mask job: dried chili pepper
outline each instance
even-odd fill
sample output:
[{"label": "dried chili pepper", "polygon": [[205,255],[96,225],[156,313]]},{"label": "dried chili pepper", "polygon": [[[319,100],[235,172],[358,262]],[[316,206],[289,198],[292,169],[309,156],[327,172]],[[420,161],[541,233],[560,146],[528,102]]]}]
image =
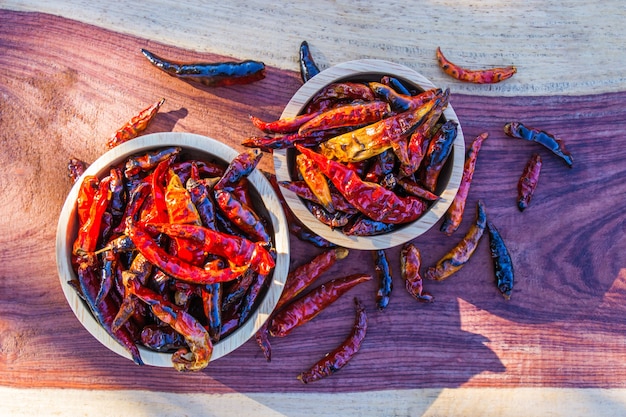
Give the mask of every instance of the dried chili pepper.
[{"label": "dried chili pepper", "polygon": [[400,256],[402,276],[405,282],[405,288],[412,297],[421,302],[433,302],[435,297],[423,290],[423,281],[420,274],[421,262],[421,254],[418,248],[413,243],[409,242],[402,247]]},{"label": "dried chili pepper", "polygon": [[342,278],[334,279],[310,291],[303,296],[286,305],[273,317],[269,326],[269,334],[275,337],[283,337],[290,333],[295,328],[308,322],[318,315],[320,312],[338,299],[349,290],[361,283],[371,280],[373,276],[366,274],[355,274]]},{"label": "dried chili pepper", "polygon": [[310,383],[331,375],[335,373],[347,365],[347,364],[356,354],[359,351],[367,332],[367,317],[365,309],[359,300],[355,297],[354,301],[356,309],[356,315],[354,324],[351,333],[340,345],[321,359],[308,370],[298,375],[297,378],[305,384]]},{"label": "dried chili pepper", "polygon": [[358,215],[353,217],[351,221],[342,229],[343,234],[350,236],[374,236],[390,232],[397,229],[397,225],[373,220],[366,216],[362,215]]},{"label": "dried chili pepper", "polygon": [[463,215],[465,209],[465,205],[474,174],[477,157],[483,142],[488,138],[488,133],[484,132],[477,136],[472,143],[466,154],[463,173],[459,189],[450,206],[445,215],[444,220],[441,225],[440,230],[448,235],[452,235],[457,230],[461,223]]},{"label": "dried chili pepper", "polygon": [[487,217],[483,203],[479,200],[477,203],[477,208],[476,219],[474,223],[460,242],[451,250],[438,261],[434,267],[430,267],[425,274],[425,277],[432,280],[443,281],[463,267],[469,260],[477,247],[480,240],[486,227]]},{"label": "dried chili pepper", "polygon": [[317,199],[320,205],[324,207],[324,209],[330,213],[334,213],[335,209],[333,205],[330,189],[327,179],[314,162],[304,154],[298,154],[295,159],[297,169],[313,194]]},{"label": "dried chili pepper", "polygon": [[323,113],[324,112],[319,111],[317,112],[309,113],[293,116],[295,117],[284,118],[268,122],[262,120],[257,117],[250,115],[249,117],[254,126],[266,133],[280,134],[284,134],[297,132],[300,127],[301,126],[310,120]]},{"label": "dried chili pepper", "polygon": [[[280,181],[279,186],[293,192],[298,196],[302,198],[319,204],[319,201],[307,184],[303,181]],[[332,206],[338,211],[350,214],[358,212],[351,204],[347,202],[345,198],[339,193],[335,189],[331,189],[330,191]]]},{"label": "dried chili pepper", "polygon": [[156,151],[147,153],[143,155],[129,158],[126,162],[125,170],[124,174],[128,179],[142,171],[147,171],[157,166],[160,162],[168,160],[173,157],[174,157],[180,153],[181,149],[180,147],[167,147],[169,148],[160,149]]},{"label": "dried chili pepper", "polygon": [[514,286],[514,278],[513,263],[509,252],[501,235],[492,222],[488,222],[488,227],[490,247],[490,251],[494,266],[496,282],[497,287],[506,300],[509,300]]},{"label": "dried chili pepper", "polygon": [[504,131],[509,137],[523,139],[541,144],[563,160],[571,169],[573,166],[573,157],[565,147],[564,141],[547,132],[532,127],[528,127],[519,122],[510,122],[505,124]]},{"label": "dried chili pepper", "polygon": [[231,193],[223,189],[217,189],[214,191],[217,204],[226,217],[245,233],[250,236],[253,241],[260,242],[269,243],[271,238],[261,218],[256,214],[252,208],[236,200]]},{"label": "dried chili pepper", "polygon": [[208,190],[203,181],[199,181],[191,177],[186,183],[185,187],[190,194],[191,200],[195,207],[201,220],[202,225],[211,229],[215,230],[217,229],[215,217],[215,207]]},{"label": "dried chili pepper", "polygon": [[309,201],[304,202],[305,205],[313,215],[316,218],[322,223],[327,225],[332,229],[342,228],[344,226],[348,223],[352,215],[353,214],[349,214],[341,212],[337,212],[331,213],[326,210],[322,206]]},{"label": "dried chili pepper", "polygon": [[391,269],[384,250],[377,250],[372,252],[374,259],[374,265],[378,280],[378,289],[376,295],[376,301],[378,309],[382,311],[388,306],[393,287],[392,274]]},{"label": "dried chili pepper", "polygon": [[80,228],[89,218],[90,211],[93,204],[95,195],[98,193],[100,179],[93,175],[84,177],[79,188],[77,198],[77,215]]},{"label": "dried chili pepper", "polygon": [[441,89],[435,88],[424,91],[415,96],[405,94],[397,92],[395,88],[380,82],[370,82],[368,85],[375,95],[381,98],[391,105],[391,108],[395,111],[402,112],[420,107],[442,93]]},{"label": "dried chili pepper", "polygon": [[440,197],[432,192],[423,188],[415,181],[411,179],[405,177],[398,180],[397,184],[409,194],[423,199],[427,201],[436,201],[440,199]]},{"label": "dried chili pepper", "polygon": [[457,136],[457,131],[458,125],[454,120],[449,120],[442,125],[430,142],[428,150],[425,156],[425,166],[423,170],[422,181],[424,187],[430,191],[435,192],[439,175],[452,150],[454,142]]},{"label": "dried chili pepper", "polygon": [[366,181],[379,183],[386,175],[392,173],[396,164],[397,160],[394,153],[389,149],[377,155],[367,171],[364,178]]},{"label": "dried chili pepper", "polygon": [[147,128],[150,123],[154,118],[165,101],[162,97],[160,100],[152,104],[138,113],[138,114],[134,116],[120,128],[116,131],[114,135],[107,140],[106,144],[107,148],[111,149],[136,137]]},{"label": "dried chili pepper", "polygon": [[365,84],[353,82],[338,82],[327,85],[314,95],[305,109],[305,113],[310,113],[316,111],[323,111],[342,101],[348,101],[361,100],[366,102],[375,100],[375,96],[369,87]]},{"label": "dried chili pepper", "polygon": [[141,341],[143,345],[158,352],[165,352],[180,348],[185,345],[184,337],[175,331],[172,327],[153,324],[144,327],[141,332]]},{"label": "dried chili pepper", "polygon": [[539,154],[535,153],[530,158],[518,182],[518,198],[517,205],[519,210],[523,211],[528,207],[537,185],[542,165],[542,160]]},{"label": "dried chili pepper", "polygon": [[298,133],[305,136],[316,132],[347,127],[354,127],[374,123],[386,117],[391,111],[388,103],[376,100],[369,102],[356,102],[345,104],[323,112],[301,125],[298,130]]},{"label": "dried chili pepper", "polygon": [[188,63],[169,61],[154,54],[144,49],[140,50],[151,64],[170,75],[186,81],[198,82],[209,87],[217,87],[241,84],[248,84],[265,78],[265,66],[263,62],[251,60],[246,60],[238,62],[231,62],[209,63],[202,62],[194,63]]},{"label": "dried chili pepper", "polygon": [[243,325],[257,305],[260,296],[264,289],[268,287],[271,276],[272,275],[266,274],[255,273],[255,279],[252,284],[248,289],[245,294],[241,308],[238,322],[239,326]]},{"label": "dried chili pepper", "polygon": [[405,85],[397,78],[386,75],[381,78],[381,84],[383,84],[391,87],[398,93],[409,96],[412,95]]},{"label": "dried chili pepper", "polygon": [[219,190],[233,187],[243,178],[247,176],[255,169],[263,155],[259,149],[249,149],[237,154],[230,163],[218,182],[215,184],[214,189]]},{"label": "dried chili pepper", "polygon": [[516,66],[500,67],[492,68],[488,69],[472,70],[461,67],[447,60],[438,46],[436,53],[438,63],[445,73],[456,79],[461,81],[482,84],[498,83],[512,77],[517,71]]},{"label": "dried chili pepper", "polygon": [[215,344],[220,338],[222,323],[221,311],[223,296],[223,285],[220,283],[216,283],[202,286],[200,291],[204,313],[207,319],[207,329],[211,339]]},{"label": "dried chili pepper", "polygon": [[120,168],[111,168],[110,173],[111,181],[109,185],[111,193],[111,199],[109,205],[109,209],[115,221],[119,221],[124,213],[127,197],[126,189],[122,172]]},{"label": "dried chili pepper", "polygon": [[132,279],[138,280],[144,286],[150,273],[151,274],[153,266],[141,253],[138,253],[133,260],[128,270],[122,272],[122,277],[125,291],[123,297],[120,308],[113,321],[112,326],[113,331],[119,328],[127,322],[134,312],[137,301],[138,302],[134,295],[131,294],[129,287],[129,280]]},{"label": "dried chili pepper", "polygon": [[315,62],[312,55],[307,41],[302,41],[299,50],[299,63],[301,79],[304,84],[320,72],[320,70]]},{"label": "dried chili pepper", "polygon": [[68,163],[68,176],[73,184],[78,180],[78,179],[85,171],[87,167],[87,163],[75,158],[71,158]]},{"label": "dried chili pepper", "polygon": [[363,181],[351,170],[339,163],[301,146],[296,146],[299,151],[306,154],[314,160],[320,169],[331,181],[342,195],[355,207],[361,212],[374,220],[397,224],[409,222],[418,218],[426,209],[426,203],[412,196],[402,197],[387,189],[377,184]]},{"label": "dried chili pepper", "polygon": [[[97,245],[100,235],[103,218],[108,206],[111,197],[110,186],[112,179],[109,175],[100,181],[98,189],[93,197],[88,216],[79,228],[77,237],[74,242],[73,247],[73,255],[83,255],[92,253],[97,249]],[[92,181],[87,179],[85,181]]]}]

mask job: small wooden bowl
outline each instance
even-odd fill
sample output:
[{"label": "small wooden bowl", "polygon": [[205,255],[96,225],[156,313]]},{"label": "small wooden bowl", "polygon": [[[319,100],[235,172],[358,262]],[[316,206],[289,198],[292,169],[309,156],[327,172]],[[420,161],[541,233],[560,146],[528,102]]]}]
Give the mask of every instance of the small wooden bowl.
[{"label": "small wooden bowl", "polygon": [[[296,194],[286,189],[280,189],[292,212],[313,232],[340,246],[357,249],[373,250],[390,248],[407,242],[428,231],[446,212],[458,191],[463,172],[465,153],[465,144],[462,129],[453,107],[449,105],[442,116],[447,120],[452,120],[458,123],[458,131],[452,152],[440,173],[437,193],[441,197],[420,218],[391,232],[374,236],[348,236],[337,230],[332,229],[315,218]],[[363,82],[380,82],[382,76],[387,75],[397,78],[408,86],[421,90],[435,88],[434,84],[418,73],[402,65],[382,60],[365,59],[346,62],[322,71],[303,85],[294,95],[283,111],[281,118],[293,117],[300,114],[316,93],[329,84],[348,81]],[[290,181],[295,179],[295,151],[291,149],[273,151],[273,162],[278,181]]]},{"label": "small wooden bowl", "polygon": [[[271,185],[262,173],[256,170],[248,177],[254,188],[252,195],[258,194],[264,208],[258,214],[270,221],[273,232],[274,245],[277,257],[271,283],[259,305],[246,322],[231,334],[215,344],[211,360],[218,359],[239,347],[252,337],[268,318],[275,306],[284,286],[289,266],[289,233],[285,217],[279,200]],[[101,178],[108,175],[111,166],[118,164],[132,155],[142,154],[158,148],[177,146],[182,148],[181,153],[202,160],[220,160],[227,164],[238,154],[235,150],[216,140],[196,134],[174,132],[149,134],[122,144],[104,154],[88,167],[84,175],[95,175]],[[71,255],[73,243],[77,235],[78,224],[76,210],[76,201],[82,177],[73,186],[63,206],[58,223],[56,239],[56,255],[58,272],[62,289],[70,307],[82,325],[100,342],[108,348],[121,356],[132,359],[128,352],[111,337],[99,324],[68,282],[77,277],[71,265]],[[171,353],[156,352],[139,345],[139,351],[145,364],[162,367],[172,367]]]}]

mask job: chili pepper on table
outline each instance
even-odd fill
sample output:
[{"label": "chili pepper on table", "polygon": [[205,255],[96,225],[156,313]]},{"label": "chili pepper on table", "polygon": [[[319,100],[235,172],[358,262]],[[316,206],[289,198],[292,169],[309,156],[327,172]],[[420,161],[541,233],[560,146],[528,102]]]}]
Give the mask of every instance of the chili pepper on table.
[{"label": "chili pepper on table", "polygon": [[480,84],[488,84],[500,82],[512,77],[517,71],[516,66],[499,67],[487,69],[472,70],[461,67],[451,62],[444,56],[439,46],[436,51],[437,60],[439,65],[445,73],[458,80],[468,82]]},{"label": "chili pepper on table", "polygon": [[488,138],[488,133],[484,132],[477,136],[468,150],[466,155],[463,173],[459,189],[445,215],[444,220],[441,225],[440,230],[448,235],[452,235],[457,230],[461,223],[463,215],[465,209],[465,205],[474,174],[477,157],[483,142]]},{"label": "chili pepper on table", "polygon": [[160,100],[152,104],[138,113],[138,114],[134,116],[120,128],[115,132],[113,136],[108,139],[106,143],[107,148],[111,149],[138,136],[142,132],[146,129],[154,118],[165,101],[162,97]]},{"label": "chili pepper on table", "polygon": [[359,300],[355,297],[354,301],[356,309],[356,315],[354,324],[351,332],[347,338],[338,346],[334,350],[327,354],[308,370],[298,375],[297,378],[305,384],[310,383],[331,375],[335,373],[347,365],[347,364],[356,354],[359,351],[367,332],[367,315],[365,309]]},{"label": "chili pepper on table", "polygon": [[186,81],[198,82],[209,87],[218,87],[239,84],[248,84],[265,78],[265,66],[263,62],[248,60],[237,62],[205,63],[207,62],[188,63],[169,61],[154,54],[143,48],[141,51],[151,64],[170,75]]},{"label": "chili pepper on table", "polygon": [[421,254],[418,248],[413,243],[409,242],[403,246],[400,254],[401,268],[402,276],[405,282],[405,287],[409,294],[418,301],[423,302],[434,302],[434,297],[430,294],[423,290],[423,281],[420,274],[421,262]]},{"label": "chili pepper on table", "polygon": [[514,286],[514,275],[512,259],[506,246],[504,240],[499,232],[492,222],[488,222],[488,228],[491,256],[494,263],[494,267],[497,287],[505,299],[509,300]]},{"label": "chili pepper on table", "polygon": [[303,83],[305,83],[319,73],[320,71],[311,53],[311,51],[307,41],[302,41],[299,50],[299,62],[300,72],[301,78]]},{"label": "chili pepper on table", "polygon": [[390,266],[386,254],[384,250],[377,250],[372,252],[374,259],[374,265],[376,274],[378,278],[378,289],[376,295],[376,301],[378,309],[382,311],[388,306],[393,286],[391,267]]},{"label": "chili pepper on table", "polygon": [[298,133],[305,136],[315,132],[348,127],[362,126],[376,122],[384,118],[390,114],[391,110],[388,103],[376,100],[369,102],[356,102],[343,105],[322,112],[299,127]]},{"label": "chili pepper on table", "polygon": [[542,165],[542,160],[539,154],[536,153],[531,156],[518,182],[518,198],[517,205],[519,210],[523,211],[528,207],[537,185]]},{"label": "chili pepper on table", "polygon": [[477,203],[477,208],[476,219],[462,240],[458,242],[456,246],[452,249],[437,262],[435,266],[429,268],[425,274],[426,278],[432,280],[443,281],[463,267],[469,260],[477,247],[480,240],[486,227],[487,221],[487,217],[484,205],[480,199]]},{"label": "chili pepper on table", "polygon": [[301,297],[293,301],[286,305],[272,317],[271,322],[268,327],[270,335],[276,337],[284,337],[297,327],[306,323],[315,318],[318,314],[352,288],[361,283],[371,280],[373,276],[366,274],[355,274],[346,277],[334,279],[313,289]]},{"label": "chili pepper on table", "polygon": [[428,150],[425,156],[425,165],[423,170],[422,181],[425,188],[433,192],[435,191],[437,184],[438,178],[444,165],[452,151],[453,145],[457,135],[458,124],[454,120],[449,120],[442,125],[430,142]]},{"label": "chili pepper on table", "polygon": [[340,163],[326,158],[307,148],[296,146],[299,151],[306,154],[314,160],[322,172],[327,176],[342,195],[355,207],[361,212],[374,220],[397,224],[409,222],[418,218],[426,209],[426,204],[421,200],[411,196],[403,197],[377,184],[363,181],[352,171]]},{"label": "chili pepper on table", "polygon": [[505,124],[504,131],[509,137],[528,140],[542,145],[559,157],[571,168],[573,167],[573,158],[570,152],[565,147],[564,141],[547,132],[532,127],[528,127],[519,122],[510,122]]}]

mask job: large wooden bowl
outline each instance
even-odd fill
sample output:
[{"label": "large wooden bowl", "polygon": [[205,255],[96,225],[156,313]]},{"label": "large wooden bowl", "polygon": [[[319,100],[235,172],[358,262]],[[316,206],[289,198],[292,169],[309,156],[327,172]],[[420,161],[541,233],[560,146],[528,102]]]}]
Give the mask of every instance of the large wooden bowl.
[{"label": "large wooden bowl", "polygon": [[[215,344],[211,360],[218,359],[245,343],[265,322],[274,308],[282,291],[288,271],[289,263],[289,234],[281,204],[271,185],[259,171],[255,170],[248,178],[254,188],[252,195],[261,199],[259,214],[268,220],[271,225],[277,257],[270,286],[259,305],[246,322],[232,333]],[[122,144],[104,154],[88,167],[84,175],[95,175],[101,178],[108,174],[110,167],[119,163],[132,155],[145,153],[149,151],[170,146],[178,146],[182,148],[181,153],[203,160],[220,160],[226,164],[238,154],[235,150],[216,140],[204,136],[187,133],[156,133],[143,136]],[[132,359],[127,351],[118,344],[99,324],[68,282],[76,277],[70,259],[73,243],[77,235],[78,224],[76,210],[76,201],[82,176],[72,188],[63,206],[58,223],[56,242],[56,253],[58,272],[62,289],[70,307],[82,325],[101,343],[119,355]],[[171,353],[158,352],[139,346],[144,364],[163,367],[172,367]]]},{"label": "large wooden bowl", "polygon": [[[449,105],[442,116],[447,120],[452,120],[458,123],[458,132],[452,151],[440,175],[436,194],[441,197],[420,218],[391,232],[374,236],[349,236],[320,222],[308,209],[296,194],[286,189],[280,189],[291,211],[313,232],[340,246],[357,249],[371,250],[391,248],[409,241],[426,232],[444,215],[458,191],[462,176],[465,156],[465,144],[462,129],[453,108]],[[322,71],[307,82],[296,92],[283,111],[281,118],[293,117],[300,114],[315,94],[330,83],[349,81],[366,82],[379,81],[383,75],[393,76],[412,88],[423,90],[435,88],[434,84],[418,73],[402,65],[386,61],[371,59],[365,59],[342,63]],[[273,151],[274,167],[278,181],[289,181],[295,179],[295,151],[291,149]]]}]

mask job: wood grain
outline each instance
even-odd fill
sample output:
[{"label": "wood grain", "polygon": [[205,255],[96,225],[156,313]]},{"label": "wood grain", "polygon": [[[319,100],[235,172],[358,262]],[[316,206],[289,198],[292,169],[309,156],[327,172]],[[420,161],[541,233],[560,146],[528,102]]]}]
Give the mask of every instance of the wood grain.
[{"label": "wood grain", "polygon": [[[217,138],[238,149],[243,138],[256,132],[246,116],[277,117],[301,84],[298,73],[269,67],[266,80],[253,84],[212,90],[183,83],[151,68],[138,51],[142,47],[183,59],[220,60],[218,55],[194,52],[44,14],[0,11],[0,162],[1,166],[0,273],[0,385],[14,387],[63,387],[101,389],[137,389],[183,393],[327,393],[402,389],[558,387],[583,388],[623,388],[626,380],[626,257],[624,198],[626,194],[626,151],[618,136],[626,127],[626,92],[576,96],[489,97],[452,92],[451,101],[463,127],[467,143],[484,130],[491,134],[480,152],[463,226],[449,238],[434,228],[414,241],[422,251],[424,266],[431,265],[457,242],[470,225],[479,197],[508,244],[515,266],[517,282],[511,302],[505,302],[493,285],[493,266],[484,240],[467,266],[444,283],[424,283],[437,299],[433,305],[417,304],[404,290],[399,275],[398,248],[390,249],[395,286],[391,303],[386,311],[375,310],[375,282],[357,288],[314,320],[283,339],[273,340],[273,361],[267,364],[252,340],[197,374],[177,374],[174,370],[137,366],[100,345],[76,320],[62,294],[55,268],[54,241],[57,218],[70,185],[65,172],[70,155],[91,162],[104,151],[104,140],[138,110],[162,96],[168,100],[149,131],[186,131]],[[309,387],[302,384],[294,377],[342,340],[348,332],[353,320],[352,296],[361,297],[369,313],[370,329],[359,355],[337,375]],[[501,126],[513,119],[546,129],[563,138],[575,158],[572,170],[534,144],[505,137]],[[536,195],[527,211],[520,213],[515,206],[517,180],[531,152],[540,152],[545,162]],[[323,279],[372,269],[371,252],[355,250],[326,274]],[[293,237],[291,266],[305,262],[319,251]],[[271,158],[266,157],[261,169],[272,170]]]}]

